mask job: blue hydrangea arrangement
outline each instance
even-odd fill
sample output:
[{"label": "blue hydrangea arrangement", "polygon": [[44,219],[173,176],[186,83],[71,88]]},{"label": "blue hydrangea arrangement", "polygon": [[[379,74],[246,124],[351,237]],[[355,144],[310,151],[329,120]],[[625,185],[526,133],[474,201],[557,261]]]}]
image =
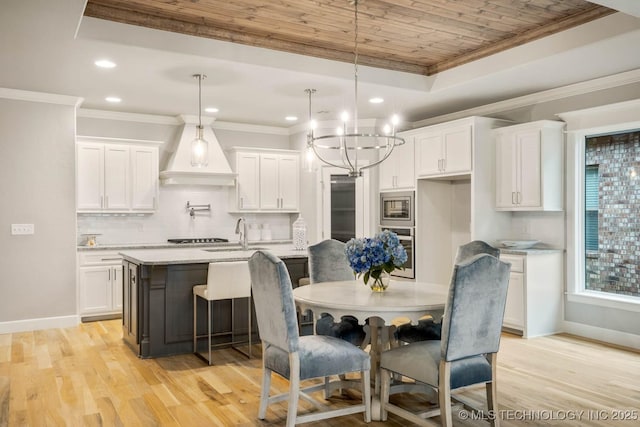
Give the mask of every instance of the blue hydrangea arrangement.
[{"label": "blue hydrangea arrangement", "polygon": [[377,234],[372,238],[353,238],[346,243],[345,251],[350,265],[357,277],[363,276],[364,283],[367,284],[370,278],[379,281],[383,272],[390,273],[397,269],[402,269],[407,260],[407,253],[403,246],[401,245],[397,235],[389,230],[385,230]]}]

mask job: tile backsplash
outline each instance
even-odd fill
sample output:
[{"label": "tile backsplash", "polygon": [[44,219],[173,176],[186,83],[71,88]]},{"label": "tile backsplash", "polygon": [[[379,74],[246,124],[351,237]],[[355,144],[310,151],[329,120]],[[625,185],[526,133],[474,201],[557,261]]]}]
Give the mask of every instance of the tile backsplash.
[{"label": "tile backsplash", "polygon": [[[160,188],[158,211],[153,214],[137,215],[101,214],[79,214],[77,220],[79,245],[85,244],[86,239],[81,234],[100,234],[97,239],[98,244],[115,244],[162,243],[171,238],[221,237],[234,241],[239,238],[235,233],[235,225],[238,218],[243,216],[248,224],[268,224],[273,240],[291,239],[291,224],[298,215],[276,213],[270,214],[231,214],[227,212],[228,191],[227,187],[201,187],[168,186]],[[195,218],[191,217],[186,207],[187,201],[193,204],[211,204],[211,210],[196,212]]]}]

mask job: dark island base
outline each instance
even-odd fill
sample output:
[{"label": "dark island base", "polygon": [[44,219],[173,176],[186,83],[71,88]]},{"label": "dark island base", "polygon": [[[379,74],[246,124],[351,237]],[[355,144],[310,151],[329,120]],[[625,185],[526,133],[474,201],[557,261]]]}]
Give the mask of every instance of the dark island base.
[{"label": "dark island base", "polygon": [[[146,265],[124,261],[123,298],[123,339],[140,358],[149,358],[189,353],[193,353],[193,286],[203,284],[207,281],[208,264]],[[231,342],[231,329],[232,303],[235,304],[233,312],[236,340],[248,331],[247,310],[248,306],[246,298],[223,301],[214,301],[212,309],[212,334],[221,334],[213,339],[213,343],[223,345]],[[307,258],[293,258],[285,260],[294,287],[298,287],[298,279],[308,276]],[[198,298],[198,334],[206,334],[206,302]],[[303,333],[312,333],[308,325],[310,319],[307,315],[304,319],[307,326],[303,328]],[[258,338],[257,327],[253,321],[252,329],[255,342]]]}]

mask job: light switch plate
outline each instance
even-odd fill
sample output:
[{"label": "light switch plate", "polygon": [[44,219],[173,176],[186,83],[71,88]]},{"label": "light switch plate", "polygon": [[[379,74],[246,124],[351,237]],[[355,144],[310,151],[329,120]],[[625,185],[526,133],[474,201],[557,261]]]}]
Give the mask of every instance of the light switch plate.
[{"label": "light switch plate", "polygon": [[34,224],[11,224],[11,234],[14,235],[30,235],[34,234]]}]

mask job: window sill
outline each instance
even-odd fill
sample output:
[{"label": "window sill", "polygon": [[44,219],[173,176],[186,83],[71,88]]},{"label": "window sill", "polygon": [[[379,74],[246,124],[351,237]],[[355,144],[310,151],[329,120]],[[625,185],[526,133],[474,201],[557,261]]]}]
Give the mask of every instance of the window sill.
[{"label": "window sill", "polygon": [[579,293],[569,293],[567,296],[567,301],[572,302],[593,305],[635,312],[640,312],[640,297],[624,296],[609,294],[603,292],[589,291],[584,291]]}]

